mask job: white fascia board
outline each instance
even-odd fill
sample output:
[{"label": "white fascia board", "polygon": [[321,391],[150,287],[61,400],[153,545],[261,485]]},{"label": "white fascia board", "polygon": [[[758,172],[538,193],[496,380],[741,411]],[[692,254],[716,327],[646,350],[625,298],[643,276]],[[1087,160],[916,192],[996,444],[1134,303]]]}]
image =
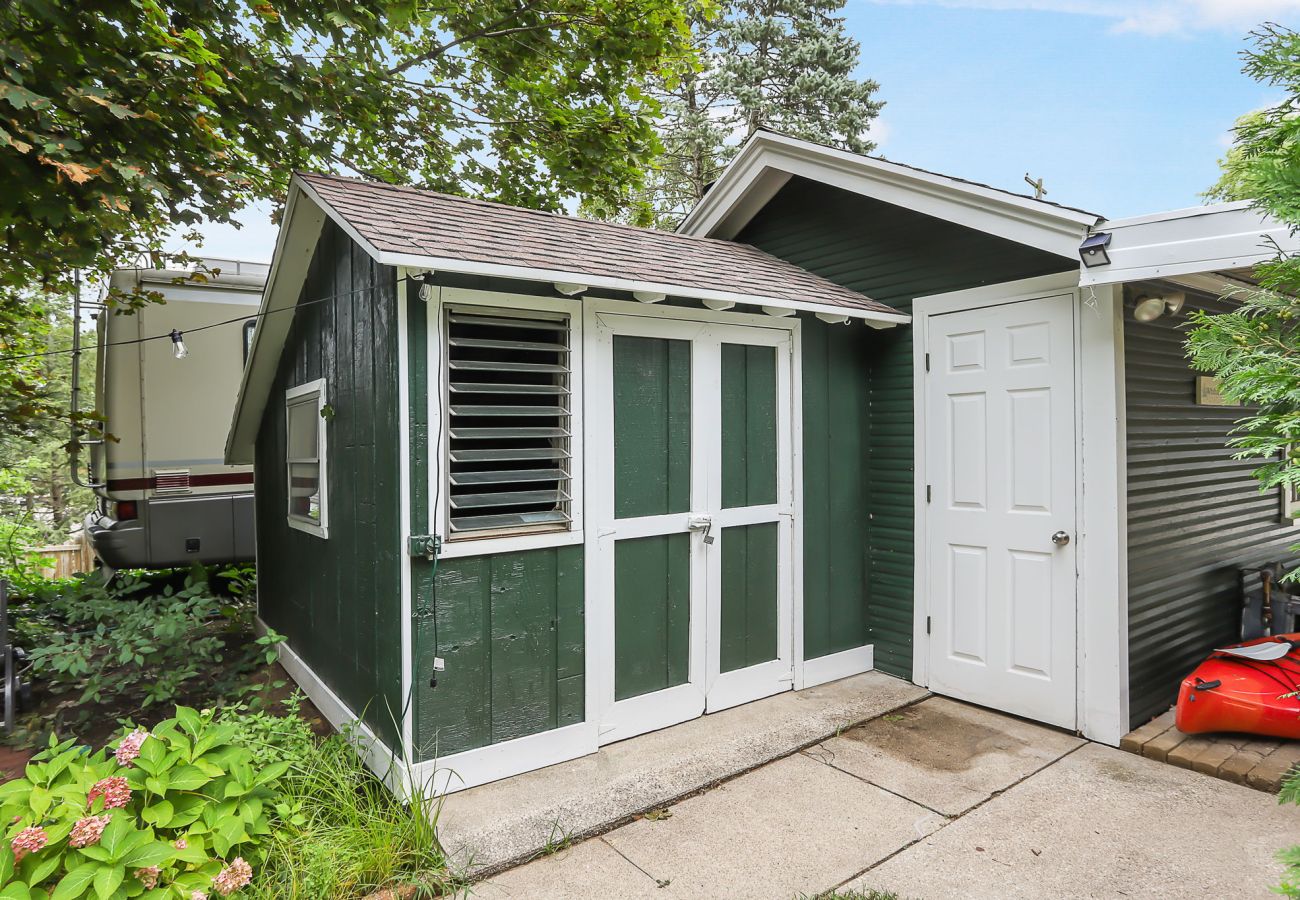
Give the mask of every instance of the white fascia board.
[{"label": "white fascia board", "polygon": [[888,325],[907,324],[911,316],[898,312],[889,313],[864,308],[812,303],[727,291],[579,272],[544,269],[496,263],[384,251],[377,254],[378,261],[385,265],[432,269],[439,272],[497,277],[538,282],[582,282],[589,288],[631,292],[660,293],[681,298],[727,302],[811,312],[837,312],[851,317]]},{"label": "white fascia board", "polygon": [[1077,257],[1078,243],[1101,220],[1095,215],[1058,207],[974,184],[782,136],[762,133],[756,134],[678,230],[686,234],[733,237],[779,188],[772,173],[779,173],[787,179],[796,175],[1073,259]]},{"label": "white fascia board", "polygon": [[291,183],[281,227],[278,234],[271,268],[258,312],[258,322],[237,398],[231,428],[227,440],[225,456],[228,464],[253,464],[255,440],[278,365],[295,313],[289,310],[296,306],[326,215],[324,208],[318,203],[302,196],[300,181],[295,177]]},{"label": "white fascia board", "polygon": [[1290,253],[1300,252],[1300,242],[1287,225],[1269,217],[1245,202],[1240,202],[1174,211],[1105,223],[1097,229],[1112,235],[1108,250],[1111,261],[1108,265],[1080,269],[1080,282],[1083,286],[1121,283],[1156,278],[1167,278],[1251,267],[1275,257],[1278,249]]}]

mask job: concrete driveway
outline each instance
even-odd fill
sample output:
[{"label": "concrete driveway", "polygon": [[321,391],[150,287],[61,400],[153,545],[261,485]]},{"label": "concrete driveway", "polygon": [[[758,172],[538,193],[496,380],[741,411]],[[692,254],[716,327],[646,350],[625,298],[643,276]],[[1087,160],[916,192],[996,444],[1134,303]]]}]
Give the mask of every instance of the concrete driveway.
[{"label": "concrete driveway", "polygon": [[471,895],[489,900],[609,900],[613,898],[781,900],[838,889],[884,889],[909,898],[1268,897],[1282,870],[1272,857],[1277,849],[1300,841],[1300,809],[1280,806],[1268,795],[943,698],[931,697],[749,772],[649,816],[475,884]]}]

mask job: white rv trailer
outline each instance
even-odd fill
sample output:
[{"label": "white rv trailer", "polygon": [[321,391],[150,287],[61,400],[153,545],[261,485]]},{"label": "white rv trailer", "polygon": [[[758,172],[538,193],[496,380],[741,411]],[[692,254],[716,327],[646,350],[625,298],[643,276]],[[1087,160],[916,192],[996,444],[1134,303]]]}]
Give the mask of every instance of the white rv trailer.
[{"label": "white rv trailer", "polygon": [[[109,437],[101,443],[91,442],[87,475],[100,500],[86,520],[86,530],[103,565],[111,570],[249,561],[255,557],[253,467],[224,465],[223,449],[268,270],[266,264],[206,258],[197,266],[204,278],[190,280],[193,270],[126,268],[114,272],[110,287],[128,293],[140,290],[162,293],[165,304],[151,303],[129,315],[101,308],[97,331],[96,407]],[[172,339],[140,340],[173,332],[181,332],[188,355],[178,359]],[[221,321],[229,324],[195,330]]]}]

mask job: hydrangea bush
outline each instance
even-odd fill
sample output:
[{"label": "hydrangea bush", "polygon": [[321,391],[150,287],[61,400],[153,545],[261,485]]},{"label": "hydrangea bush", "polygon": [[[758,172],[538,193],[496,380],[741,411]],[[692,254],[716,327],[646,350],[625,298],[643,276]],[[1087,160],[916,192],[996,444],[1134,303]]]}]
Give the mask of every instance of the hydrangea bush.
[{"label": "hydrangea bush", "polygon": [[0,850],[0,900],[55,900],[141,898],[208,900],[234,895],[249,885],[264,856],[264,847],[288,809],[277,803],[277,788],[290,764],[285,760],[258,767],[250,750],[234,742],[236,727],[214,721],[213,714],[179,706],[174,717],[147,731],[133,730],[100,751],[54,740],[28,764],[25,777],[0,786],[0,821],[7,828]]}]

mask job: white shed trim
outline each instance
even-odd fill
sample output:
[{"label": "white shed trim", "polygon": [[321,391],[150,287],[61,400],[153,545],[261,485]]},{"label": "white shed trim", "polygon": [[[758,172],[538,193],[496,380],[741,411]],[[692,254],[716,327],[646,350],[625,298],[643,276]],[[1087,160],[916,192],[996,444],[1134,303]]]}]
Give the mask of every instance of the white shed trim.
[{"label": "white shed trim", "polygon": [[732,239],[792,176],[801,176],[1069,258],[1077,258],[1077,246],[1089,229],[1102,220],[1099,216],[1020,196],[986,186],[816,144],[783,135],[760,131],[750,138],[738,156],[677,230],[686,234]]},{"label": "white shed trim", "polygon": [[1084,286],[1110,284],[1247,268],[1273,258],[1279,249],[1289,253],[1300,251],[1300,242],[1287,225],[1264,214],[1245,201],[1177,210],[1106,222],[1096,229],[1112,235],[1108,249],[1110,264],[1081,269],[1080,284]]}]

